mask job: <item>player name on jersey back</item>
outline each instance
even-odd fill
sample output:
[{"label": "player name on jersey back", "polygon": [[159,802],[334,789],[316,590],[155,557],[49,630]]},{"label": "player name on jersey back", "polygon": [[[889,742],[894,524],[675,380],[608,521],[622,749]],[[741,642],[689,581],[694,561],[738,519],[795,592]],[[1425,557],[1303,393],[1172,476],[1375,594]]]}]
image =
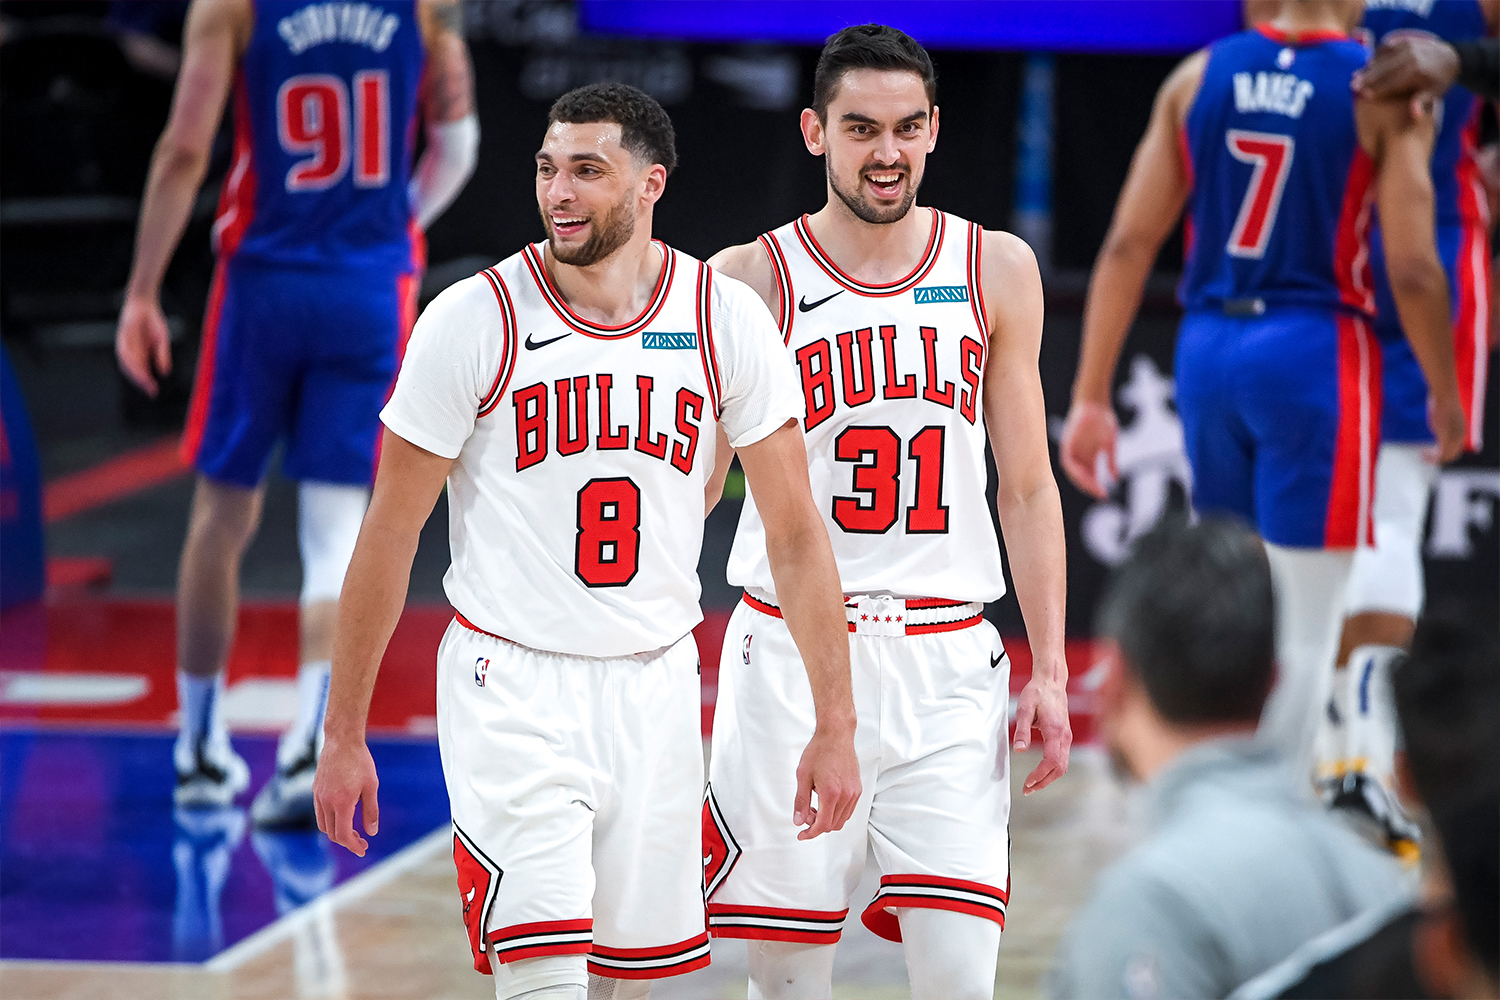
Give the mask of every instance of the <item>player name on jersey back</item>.
[{"label": "player name on jersey back", "polygon": [[[806,441],[813,494],[828,527],[845,592],[978,601],[995,600],[1005,592],[997,539],[985,497],[987,440],[983,417],[983,377],[989,342],[979,278],[981,232],[976,225],[929,209],[916,209],[932,226],[918,266],[902,280],[883,286],[865,284],[842,272],[818,243],[804,218],[764,236],[760,242],[772,261],[783,309],[782,328],[804,397]],[[747,496],[730,561],[728,580],[770,600],[775,596],[754,492]]]},{"label": "player name on jersey back", "polygon": [[543,249],[536,245],[442,293],[420,320],[384,421],[394,432],[428,451],[457,459],[449,476],[451,565],[444,584],[453,606],[482,629],[534,648],[601,657],[634,654],[669,646],[701,620],[697,566],[702,539],[705,485],[714,465],[717,422],[736,446],[752,444],[802,414],[796,381],[772,320],[750,289],[661,244],[654,244],[663,266],[645,308],[630,323],[605,327],[574,314],[550,278]]}]

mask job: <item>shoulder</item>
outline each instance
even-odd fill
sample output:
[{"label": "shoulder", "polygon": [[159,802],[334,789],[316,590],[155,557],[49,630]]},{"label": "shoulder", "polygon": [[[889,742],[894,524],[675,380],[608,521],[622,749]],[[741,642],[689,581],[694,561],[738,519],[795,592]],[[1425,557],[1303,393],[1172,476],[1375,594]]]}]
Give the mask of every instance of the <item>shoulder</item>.
[{"label": "shoulder", "polygon": [[494,269],[488,269],[458,281],[441,291],[423,311],[421,317],[424,326],[440,325],[447,328],[471,330],[476,333],[491,331],[502,334],[509,321],[502,313],[502,283]]},{"label": "shoulder", "polygon": [[1039,271],[1035,255],[1030,246],[1018,236],[1009,232],[992,230],[982,230],[981,274],[988,281],[991,276],[1000,279],[1022,279]]},{"label": "shoulder", "polygon": [[708,263],[718,275],[730,278],[748,287],[770,308],[776,307],[778,293],[772,264],[763,245],[757,241],[725,248],[709,259]]},{"label": "shoulder", "polygon": [[1168,113],[1179,123],[1185,119],[1201,85],[1211,56],[1229,41],[1239,40],[1243,34],[1197,51],[1182,60],[1166,78],[1158,93],[1158,106],[1162,112]]},{"label": "shoulder", "polygon": [[1040,272],[1034,252],[1026,242],[1014,234],[1002,231],[982,230],[979,275],[988,321],[993,324],[998,317],[1009,315],[1016,316],[1042,308],[1043,294]]},{"label": "shoulder", "polygon": [[184,30],[184,46],[200,44],[210,36],[220,36],[232,39],[235,53],[242,53],[248,45],[254,26],[255,13],[252,0],[196,0],[190,7]]},{"label": "shoulder", "polygon": [[739,277],[710,266],[712,277],[712,293],[711,306],[716,316],[723,315],[731,318],[739,324],[746,316],[770,318],[767,308],[762,296],[746,281]]}]

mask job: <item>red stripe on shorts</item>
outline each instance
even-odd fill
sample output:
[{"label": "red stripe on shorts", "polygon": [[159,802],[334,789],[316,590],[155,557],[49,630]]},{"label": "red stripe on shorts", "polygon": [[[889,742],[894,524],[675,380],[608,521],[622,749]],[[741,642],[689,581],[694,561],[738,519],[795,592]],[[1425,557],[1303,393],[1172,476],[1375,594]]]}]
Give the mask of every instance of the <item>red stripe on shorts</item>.
[{"label": "red stripe on shorts", "polygon": [[1366,320],[1344,314],[1337,317],[1338,420],[1325,523],[1325,548],[1353,548],[1371,538],[1375,456],[1379,441],[1380,381],[1380,352]]}]

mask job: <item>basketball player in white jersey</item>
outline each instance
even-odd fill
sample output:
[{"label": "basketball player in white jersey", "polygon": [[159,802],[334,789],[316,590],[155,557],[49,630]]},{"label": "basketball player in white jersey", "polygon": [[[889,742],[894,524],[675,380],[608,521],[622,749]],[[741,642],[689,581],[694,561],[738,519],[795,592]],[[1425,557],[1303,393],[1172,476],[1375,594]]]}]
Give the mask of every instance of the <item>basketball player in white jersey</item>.
[{"label": "basketball player in white jersey", "polygon": [[870,847],[882,872],[881,888],[861,917],[876,934],[904,944],[913,997],[991,997],[1009,887],[1008,658],[982,607],[1005,593],[1000,553],[986,499],[986,432],[999,474],[998,508],[1036,666],[1017,708],[1015,748],[1030,747],[1033,724],[1042,731],[1044,759],[1024,782],[1027,793],[1043,788],[1066,771],[1070,743],[1064,653],[1065,552],[1061,506],[1049,462],[1038,360],[1044,302],[1035,260],[1023,241],[913,203],[939,129],[932,62],[920,45],[894,28],[864,24],[831,37],[816,68],[813,105],[800,119],[808,150],[825,158],[829,194],[824,209],[715,257],[712,265],[752,286],[775,314],[800,376],[813,493],[831,536],[846,599],[863,795],[845,830],[804,844],[778,823],[779,804],[792,792],[788,768],[815,724],[815,711],[787,624],[798,599],[782,590],[767,561],[767,501],[751,482],[730,560],[729,580],[746,588],[725,640],[703,828],[710,927],[717,936],[750,939],[750,997],[829,997],[834,949]]},{"label": "basketball player in white jersey", "polygon": [[380,468],[343,593],[316,801],[320,829],[360,855],[368,844],[353,829],[355,802],[363,802],[365,832],[377,832],[376,775],[362,732],[381,654],[399,616],[419,530],[447,481],[453,561],[444,585],[458,614],[438,650],[438,734],[454,823],[454,858],[475,967],[494,974],[498,998],[645,998],[650,980],[701,968],[710,960],[702,895],[700,691],[693,628],[701,619],[697,576],[704,500],[720,433],[736,448],[763,504],[774,579],[797,608],[789,623],[805,661],[818,721],[800,760],[785,763],[790,782],[780,821],[808,838],[839,829],[860,795],[845,623],[833,554],[809,490],[795,376],[771,318],[749,288],[650,238],[653,211],[676,159],[671,123],[657,102],[635,88],[600,83],[558,99],[537,162],[536,196],[548,238],[440,294],[418,322],[390,402]]}]

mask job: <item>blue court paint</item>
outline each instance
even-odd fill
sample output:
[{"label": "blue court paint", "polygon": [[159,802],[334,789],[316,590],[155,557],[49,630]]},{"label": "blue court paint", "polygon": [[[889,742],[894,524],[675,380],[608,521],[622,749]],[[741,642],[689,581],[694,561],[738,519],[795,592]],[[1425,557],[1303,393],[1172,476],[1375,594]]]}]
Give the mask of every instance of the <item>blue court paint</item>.
[{"label": "blue court paint", "polygon": [[[380,774],[381,830],[363,860],[330,843],[316,831],[267,833],[252,829],[247,803],[225,810],[174,810],[171,799],[173,734],[78,731],[0,730],[0,958],[177,962],[201,962],[271,923],[279,916],[400,850],[449,820],[448,803],[435,741],[371,740],[370,748]],[[275,736],[234,737],[234,745],[251,766],[253,794],[274,769]]]}]

